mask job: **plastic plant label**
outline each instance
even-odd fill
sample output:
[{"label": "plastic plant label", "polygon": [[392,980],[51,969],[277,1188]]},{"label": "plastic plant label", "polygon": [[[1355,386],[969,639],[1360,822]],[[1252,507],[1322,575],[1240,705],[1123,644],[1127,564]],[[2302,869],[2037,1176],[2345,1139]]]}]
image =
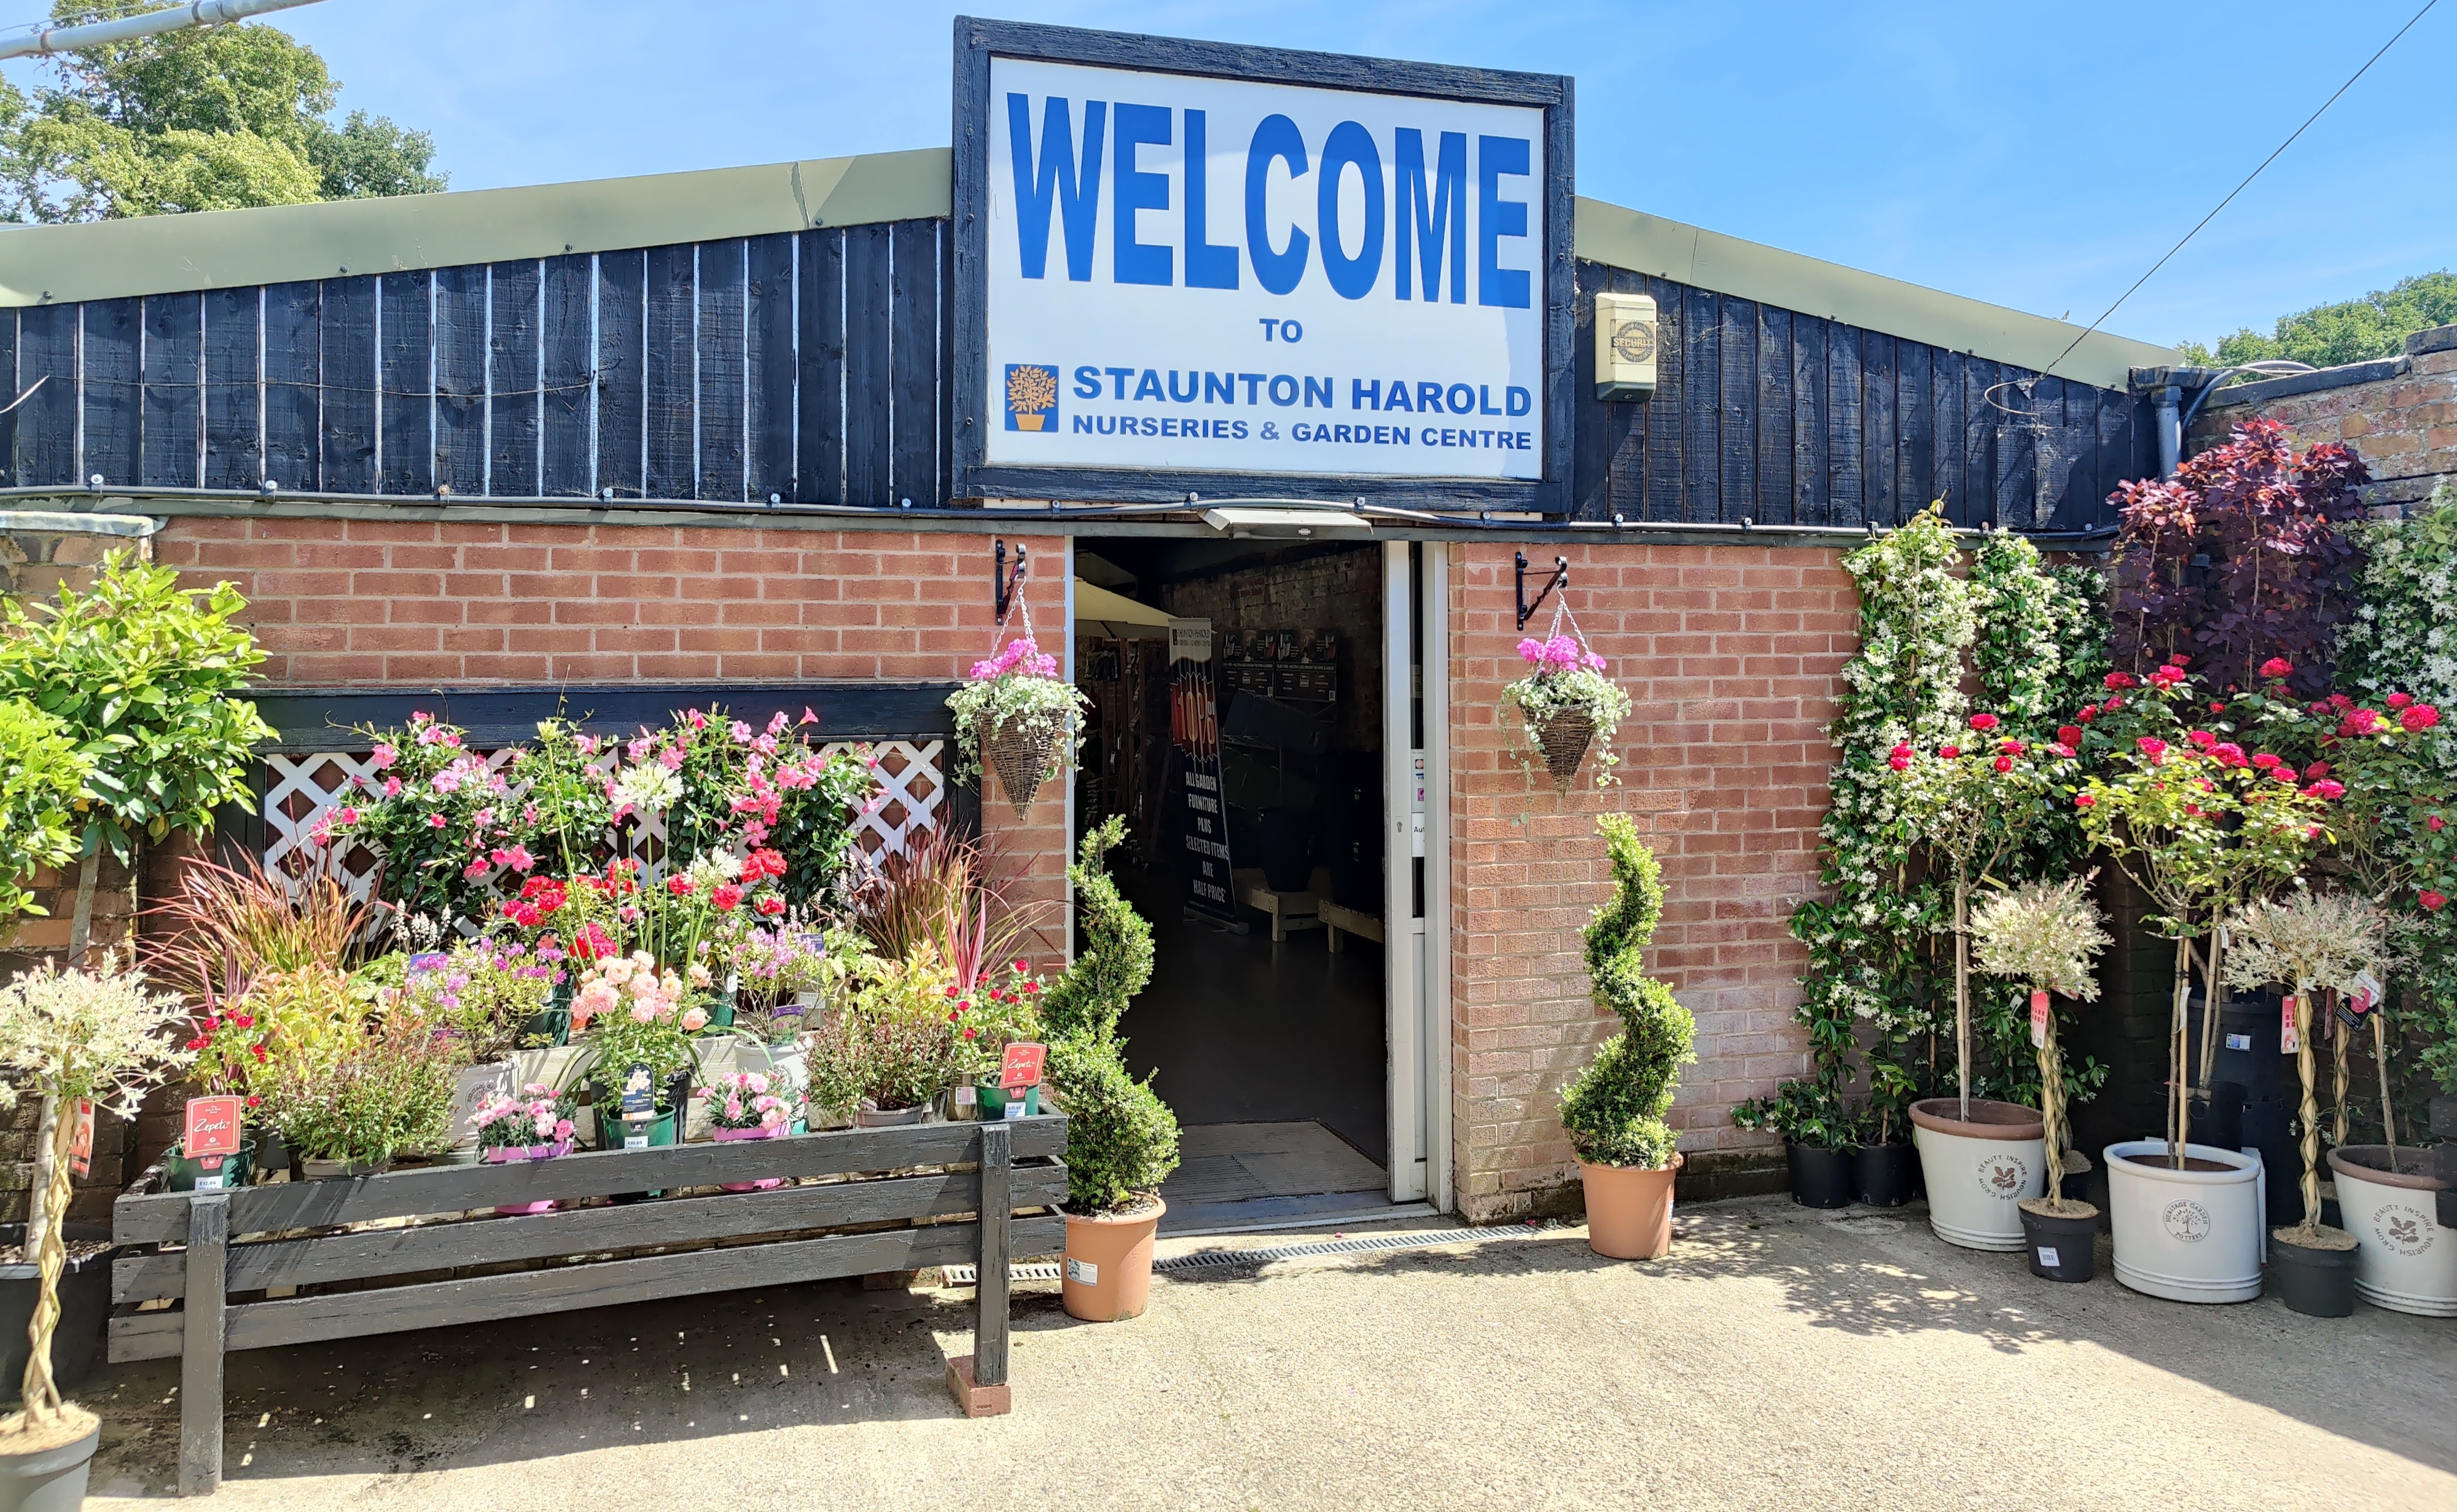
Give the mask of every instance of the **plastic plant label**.
[{"label": "plastic plant label", "polygon": [[646,1131],[634,1133],[627,1133],[624,1137],[624,1146],[625,1150],[648,1149],[650,1145],[650,1136]]},{"label": "plastic plant label", "polygon": [[75,1105],[75,1123],[72,1137],[70,1158],[72,1175],[77,1177],[89,1176],[95,1132],[95,1110],[92,1099],[78,1099]]},{"label": "plastic plant label", "polygon": [[650,1068],[646,1063],[635,1063],[629,1065],[620,1093],[620,1106],[624,1117],[649,1114],[653,1111],[654,1090]]},{"label": "plastic plant label", "polygon": [[975,1087],[967,1084],[960,1084],[953,1089],[953,1101],[957,1107],[971,1107],[976,1105],[977,1095]]},{"label": "plastic plant label", "polygon": [[1021,1120],[1025,1114],[1025,1107],[1024,1100],[1021,1098],[1010,1098],[1003,1107],[1001,1117],[1006,1120]]},{"label": "plastic plant label", "polygon": [[2297,1021],[2297,997],[2289,993],[2282,998],[2281,1043],[2281,1053],[2295,1053],[2299,1052],[2301,1043]]},{"label": "plastic plant label", "polygon": [[2038,1246],[2037,1250],[2038,1261],[2044,1267],[2053,1269],[2060,1265],[2059,1248],[2052,1246]]},{"label": "plastic plant label", "polygon": [[1069,1257],[1065,1262],[1066,1279],[1081,1285],[1098,1285],[1099,1268],[1097,1263]]},{"label": "plastic plant label", "polygon": [[2042,1048],[2046,1045],[2049,1007],[2049,994],[2043,991],[2034,991],[2031,995],[2030,1035],[2034,1048]]},{"label": "plastic plant label", "polygon": [[1010,1091],[1040,1085],[1048,1051],[1044,1044],[1030,1042],[1017,1042],[1006,1047],[1001,1062],[1001,1087]]},{"label": "plastic plant label", "polygon": [[2249,1052],[2251,1048],[2251,1038],[2249,1034],[2229,1032],[2223,1036],[2223,1045],[2226,1050],[2232,1052]]},{"label": "plastic plant label", "polygon": [[194,1190],[199,1192],[225,1190],[225,1175],[219,1172],[206,1174],[200,1174],[196,1180]]},{"label": "plastic plant label", "polygon": [[239,1096],[196,1097],[186,1104],[182,1154],[189,1158],[237,1154],[240,1147],[243,1105]]}]

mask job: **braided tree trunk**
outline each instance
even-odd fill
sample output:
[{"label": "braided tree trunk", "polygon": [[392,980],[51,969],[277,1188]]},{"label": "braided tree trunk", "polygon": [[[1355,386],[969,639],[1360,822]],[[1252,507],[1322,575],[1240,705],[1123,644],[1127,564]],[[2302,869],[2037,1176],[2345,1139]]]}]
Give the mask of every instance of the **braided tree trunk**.
[{"label": "braided tree trunk", "polygon": [[2057,1042],[2055,1014],[2044,990],[2033,991],[2034,1010],[2043,1015],[2043,1036],[2036,1052],[2041,1078],[2041,1105],[2047,1171],[2046,1197],[2051,1210],[2063,1211],[2063,1156],[2067,1135],[2067,1101],[2061,1074],[2061,1051]]},{"label": "braided tree trunk", "polygon": [[29,1328],[31,1350],[21,1387],[24,1417],[28,1426],[46,1425],[58,1420],[62,1403],[51,1367],[51,1343],[60,1314],[56,1292],[66,1257],[61,1227],[72,1196],[71,1147],[77,1120],[62,1116],[57,1099],[45,1099],[37,1143],[35,1212],[30,1214],[29,1237],[36,1237],[35,1217],[40,1220],[35,1257],[39,1273],[39,1292]]},{"label": "braided tree trunk", "polygon": [[2301,1127],[2301,1154],[2303,1167],[2301,1187],[2304,1212],[2299,1230],[2309,1233],[2321,1227],[2320,1165],[2320,1114],[2317,1093],[2317,1057],[2311,1041],[2312,1016],[2310,994],[2304,992],[2288,1000],[2298,1031],[2297,1061],[2302,1095],[2299,1113]]}]

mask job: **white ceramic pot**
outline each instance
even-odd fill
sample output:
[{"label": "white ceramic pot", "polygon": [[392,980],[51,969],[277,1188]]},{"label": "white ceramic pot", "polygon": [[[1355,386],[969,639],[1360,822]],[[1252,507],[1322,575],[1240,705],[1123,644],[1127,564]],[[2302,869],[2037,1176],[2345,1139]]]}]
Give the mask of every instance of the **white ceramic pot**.
[{"label": "white ceramic pot", "polygon": [[2044,1195],[2046,1173],[2043,1122],[2038,1112],[2013,1104],[1973,1098],[1966,1120],[1959,1098],[1943,1096],[1912,1104],[1913,1140],[1920,1157],[1933,1233],[1951,1244],[1983,1251],[2020,1252],[2027,1247],[2018,1204]]},{"label": "white ceramic pot", "polygon": [[2164,1140],[2133,1140],[2110,1145],[2103,1153],[2108,1176],[2116,1277],[2123,1285],[2149,1296],[2191,1303],[2229,1303],[2254,1299],[2261,1295],[2267,1225],[2262,1163],[2257,1149],[2239,1153],[2213,1146],[2186,1144],[2187,1169],[2171,1168]]},{"label": "white ceramic pot", "polygon": [[580,1079],[576,1070],[583,1059],[590,1054],[592,1047],[584,1043],[579,1045],[552,1046],[515,1051],[513,1057],[515,1089],[540,1083],[564,1091],[576,1090]]},{"label": "white ceramic pot", "polygon": [[479,1134],[469,1122],[481,1104],[492,1096],[509,1093],[515,1085],[519,1068],[509,1059],[464,1068],[457,1075],[451,1124],[455,1136],[453,1149],[475,1150]]},{"label": "white ceramic pot", "polygon": [[[749,1042],[725,1032],[697,1038],[693,1043],[698,1066],[693,1074],[693,1089],[713,1084],[719,1076],[746,1070],[764,1070],[764,1066],[744,1065],[744,1052],[751,1048]],[[693,1096],[686,1108],[682,1138],[687,1142],[708,1139],[714,1130],[708,1114],[706,1100]]]},{"label": "white ceramic pot", "polygon": [[2399,1172],[2389,1172],[2387,1146],[2347,1146],[2329,1152],[2343,1228],[2357,1238],[2356,1292],[2363,1299],[2382,1308],[2425,1317],[2457,1317],[2457,1232],[2436,1222],[2436,1195],[2447,1183],[2426,1172],[2426,1154],[2402,1147]]}]

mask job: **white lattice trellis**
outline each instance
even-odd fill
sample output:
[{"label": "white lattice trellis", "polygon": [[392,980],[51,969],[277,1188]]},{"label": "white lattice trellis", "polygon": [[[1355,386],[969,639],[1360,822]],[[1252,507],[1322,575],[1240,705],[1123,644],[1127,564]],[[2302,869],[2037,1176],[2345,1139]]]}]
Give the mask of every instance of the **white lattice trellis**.
[{"label": "white lattice trellis", "polygon": [[[278,873],[303,861],[335,868],[355,898],[366,899],[374,878],[378,858],[356,843],[337,857],[319,856],[308,836],[322,814],[343,803],[353,790],[362,791],[377,785],[369,752],[330,751],[266,756],[267,785],[261,812],[266,826],[262,861]],[[857,845],[869,859],[902,852],[911,837],[937,825],[947,788],[942,773],[943,740],[870,742],[879,787],[875,806],[857,818]],[[652,820],[644,850],[663,861],[664,822],[661,814]],[[509,749],[487,754],[488,766],[499,768],[513,755]],[[828,755],[855,748],[855,743],[835,743],[822,747]]]}]

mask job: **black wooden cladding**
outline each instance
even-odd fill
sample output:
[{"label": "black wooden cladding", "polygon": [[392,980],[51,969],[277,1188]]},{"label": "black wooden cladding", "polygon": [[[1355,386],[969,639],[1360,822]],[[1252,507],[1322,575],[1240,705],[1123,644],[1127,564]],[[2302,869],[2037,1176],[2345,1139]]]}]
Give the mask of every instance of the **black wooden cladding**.
[{"label": "black wooden cladding", "polygon": [[[2050,376],[2026,393],[2012,384],[2035,377],[2030,371],[1822,317],[1581,261],[1576,519],[1820,525],[1897,524],[1939,498],[1955,524],[2081,530],[2114,522],[2107,499],[2118,481],[2155,471],[2152,434],[2128,395]],[[1658,309],[1658,385],[1650,399],[1609,403],[1593,399],[1592,297],[1599,291],[1650,295]]]},{"label": "black wooden cladding", "polygon": [[[0,312],[0,383],[44,384],[0,421],[0,482],[21,486],[207,487],[353,494],[546,497],[925,506],[946,502],[951,248],[943,220],[917,220],[485,265]],[[1573,515],[1581,520],[1827,525],[1895,524],[1937,498],[1956,523],[2075,530],[2110,523],[2114,485],[2153,469],[2151,430],[2129,395],[2054,377],[2019,390],[2027,370],[1778,307],[1580,261]],[[1600,289],[1651,294],[1659,308],[1659,386],[1650,400],[1607,403],[1592,398],[1592,294]]]}]

